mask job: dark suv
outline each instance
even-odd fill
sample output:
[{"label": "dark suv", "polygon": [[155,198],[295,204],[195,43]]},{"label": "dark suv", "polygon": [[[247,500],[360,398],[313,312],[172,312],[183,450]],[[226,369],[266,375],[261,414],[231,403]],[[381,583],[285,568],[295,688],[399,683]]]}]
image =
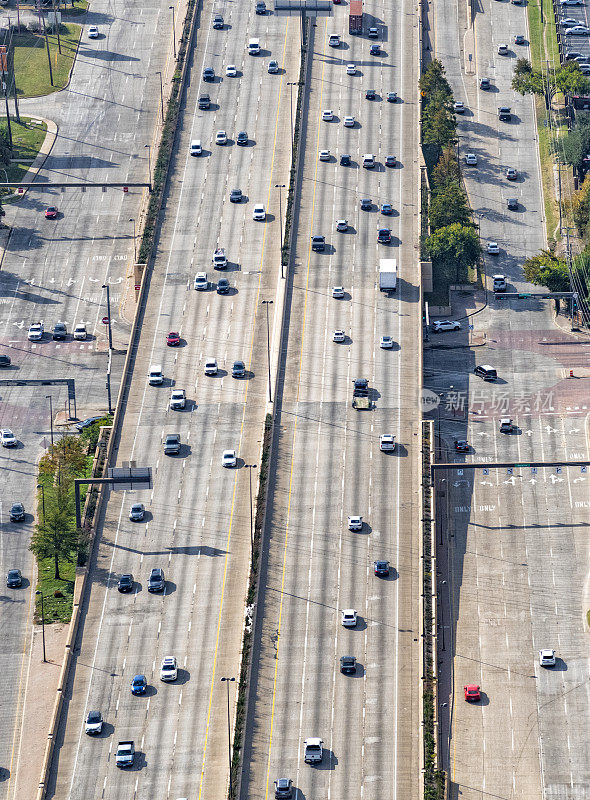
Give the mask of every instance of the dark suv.
[{"label": "dark suv", "polygon": [[7,575],[7,579],[6,583],[8,588],[18,588],[22,586],[22,577],[20,569],[10,569]]},{"label": "dark suv", "polygon": [[153,568],[150,573],[148,580],[148,592],[156,592],[163,591],[165,584],[164,571],[160,568]]},{"label": "dark suv", "polygon": [[118,584],[118,591],[122,593],[127,593],[132,591],[134,582],[132,574],[122,574],[119,579]]},{"label": "dark suv", "polygon": [[208,67],[203,70],[203,80],[206,82],[213,82],[215,78],[215,73],[213,68],[209,67]]},{"label": "dark suv", "polygon": [[202,93],[198,99],[198,108],[203,110],[210,109],[210,95],[207,93]]},{"label": "dark suv", "polygon": [[216,29],[222,30],[224,27],[224,20],[222,15],[217,13],[214,17],[213,24],[213,28]]},{"label": "dark suv", "polygon": [[62,340],[66,338],[67,334],[67,328],[65,324],[61,322],[59,322],[54,325],[52,336],[53,340]]},{"label": "dark suv", "polygon": [[25,509],[23,504],[17,502],[12,505],[10,511],[10,520],[14,522],[19,521],[24,521],[25,517]]}]

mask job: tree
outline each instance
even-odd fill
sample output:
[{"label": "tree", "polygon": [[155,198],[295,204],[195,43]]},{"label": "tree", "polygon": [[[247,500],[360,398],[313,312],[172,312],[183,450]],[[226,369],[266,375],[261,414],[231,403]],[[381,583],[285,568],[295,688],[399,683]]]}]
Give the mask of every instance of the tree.
[{"label": "tree", "polygon": [[445,148],[455,138],[457,125],[452,106],[451,96],[446,95],[443,91],[437,90],[430,97],[423,110],[422,126],[423,134],[423,144],[435,144]]},{"label": "tree", "polygon": [[434,230],[457,223],[467,226],[471,223],[471,214],[466,195],[461,185],[457,183],[453,183],[449,182],[438,191],[431,199],[429,210],[429,220],[431,229]]},{"label": "tree", "polygon": [[466,278],[468,267],[475,265],[481,253],[481,247],[478,234],[473,226],[462,225],[461,223],[453,223],[453,224],[440,228],[426,238],[425,244],[436,266],[440,266],[450,274],[455,273],[455,280],[459,281],[461,277]]},{"label": "tree", "polygon": [[556,92],[571,93],[588,93],[590,89],[590,80],[583,75],[577,62],[569,61],[558,69],[549,69],[544,72],[533,69],[529,61],[525,58],[519,58],[516,63],[512,81],[512,88],[522,95],[528,94],[543,95],[548,109],[552,99]]},{"label": "tree", "polygon": [[544,250],[537,255],[525,260],[523,265],[524,277],[530,283],[546,287],[551,292],[559,292],[570,291],[570,285],[569,274],[566,262],[558,257],[551,250]]},{"label": "tree", "polygon": [[12,150],[10,146],[10,142],[7,129],[5,126],[0,126],[0,164],[7,167],[12,156]]},{"label": "tree", "polygon": [[423,96],[428,100],[433,93],[437,91],[441,91],[448,96],[452,96],[451,88],[445,76],[445,70],[441,61],[435,58],[425,70],[419,80],[419,87]]},{"label": "tree", "polygon": [[590,179],[584,179],[583,183],[578,191],[574,193],[572,200],[572,210],[574,222],[579,233],[583,238],[587,239],[588,235],[588,227],[590,220]]},{"label": "tree", "polygon": [[54,578],[57,580],[61,579],[59,572],[59,561],[63,560],[72,563],[77,554],[78,540],[78,533],[72,523],[72,499],[68,494],[68,490],[62,485],[57,485],[57,493],[54,503],[46,503],[45,516],[41,524],[37,525],[31,539],[30,549],[38,559],[49,558],[54,558]]},{"label": "tree", "polygon": [[431,176],[431,187],[434,194],[441,190],[449,183],[459,183],[461,176],[460,169],[457,160],[456,151],[454,147],[449,146],[444,149],[435,167],[433,168]]}]

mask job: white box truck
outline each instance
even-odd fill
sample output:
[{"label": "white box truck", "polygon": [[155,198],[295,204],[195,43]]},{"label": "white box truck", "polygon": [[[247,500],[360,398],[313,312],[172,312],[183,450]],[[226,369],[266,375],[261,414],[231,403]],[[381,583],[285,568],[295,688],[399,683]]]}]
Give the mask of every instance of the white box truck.
[{"label": "white box truck", "polygon": [[379,267],[379,289],[382,291],[396,291],[397,283],[397,264],[396,259],[381,259]]}]

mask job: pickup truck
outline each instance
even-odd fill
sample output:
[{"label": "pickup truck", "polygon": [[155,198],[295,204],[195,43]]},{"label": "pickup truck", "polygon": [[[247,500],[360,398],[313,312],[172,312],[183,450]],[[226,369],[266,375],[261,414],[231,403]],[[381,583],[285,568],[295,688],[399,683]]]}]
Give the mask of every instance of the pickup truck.
[{"label": "pickup truck", "polygon": [[164,443],[164,454],[176,454],[180,453],[181,442],[181,438],[179,433],[169,433],[165,436]]},{"label": "pickup truck", "polygon": [[353,381],[354,386],[353,391],[352,407],[358,410],[364,409],[362,410],[370,409],[369,388],[367,379],[357,379]]},{"label": "pickup truck", "polygon": [[134,762],[135,750],[134,741],[120,741],[117,748],[115,760],[117,767],[127,767],[132,766]]},{"label": "pickup truck", "polygon": [[310,738],[305,740],[304,745],[304,759],[305,763],[316,764],[321,763],[323,756],[323,747],[322,749],[323,741],[319,738]]}]

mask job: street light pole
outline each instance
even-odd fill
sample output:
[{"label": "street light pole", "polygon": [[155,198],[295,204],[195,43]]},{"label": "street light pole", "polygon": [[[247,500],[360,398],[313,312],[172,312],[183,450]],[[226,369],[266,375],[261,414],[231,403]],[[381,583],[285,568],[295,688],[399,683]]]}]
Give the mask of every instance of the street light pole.
[{"label": "street light pole", "polygon": [[106,289],[107,314],[108,324],[108,332],[109,350],[112,350],[113,346],[112,341],[111,314],[110,301],[110,288],[108,284],[103,284],[101,288]]},{"label": "street light pole", "polygon": [[136,223],[135,218],[129,218],[129,222],[133,222],[133,235],[134,257],[134,263],[137,263],[136,239]]},{"label": "street light pole", "polygon": [[161,110],[161,116],[162,124],[164,121],[164,115],[163,94],[163,90],[162,75],[161,71],[158,71],[154,74],[159,75],[160,83],[160,88]]},{"label": "street light pole", "polygon": [[269,319],[269,313],[268,308],[270,304],[274,304],[272,300],[263,300],[261,301],[266,307],[266,316],[267,338],[267,348],[268,370],[268,382],[269,402],[272,402],[271,381],[270,349]]},{"label": "street light pole", "polygon": [[249,486],[250,508],[250,526],[251,548],[252,557],[253,557],[254,545],[253,513],[252,483],[251,476],[252,469],[255,469],[257,465],[255,464],[247,464],[243,465],[249,470]]},{"label": "street light pole", "polygon": [[42,494],[42,504],[43,522],[43,526],[45,526],[45,503],[44,492],[44,488],[43,484],[37,484],[37,489],[40,489]]},{"label": "street light pole", "polygon": [[143,147],[148,149],[148,177],[150,192],[151,192],[152,177],[151,168],[151,144],[147,144]]},{"label": "street light pole", "polygon": [[291,131],[291,147],[292,169],[294,166],[293,162],[294,158],[294,137],[293,118],[292,95],[292,89],[293,85],[298,85],[298,82],[288,82],[287,84],[290,88],[290,109]]},{"label": "street light pole", "polygon": [[229,771],[229,798],[231,800],[232,796],[231,760],[231,734],[230,713],[229,690],[229,682],[235,682],[235,677],[221,677],[221,682],[226,682],[227,694],[227,712],[228,734],[228,749]]},{"label": "street light pole", "polygon": [[280,226],[280,257],[281,277],[282,280],[284,276],[283,271],[283,237],[282,214],[282,188],[286,188],[286,185],[282,184],[275,184],[275,188],[279,188],[279,204]]},{"label": "street light pole", "polygon": [[44,598],[43,594],[40,590],[36,590],[36,595],[40,595],[41,599],[42,631],[43,653],[43,662],[47,664],[46,653],[45,635],[44,628]]},{"label": "street light pole", "polygon": [[176,47],[175,22],[175,11],[174,6],[169,6],[169,8],[172,12],[172,16],[173,36],[173,45],[174,59],[176,60],[177,56]]},{"label": "street light pole", "polygon": [[52,404],[52,397],[53,396],[49,395],[45,398],[49,400],[50,412],[50,423],[51,441],[51,445],[53,451],[54,443],[53,421]]}]

